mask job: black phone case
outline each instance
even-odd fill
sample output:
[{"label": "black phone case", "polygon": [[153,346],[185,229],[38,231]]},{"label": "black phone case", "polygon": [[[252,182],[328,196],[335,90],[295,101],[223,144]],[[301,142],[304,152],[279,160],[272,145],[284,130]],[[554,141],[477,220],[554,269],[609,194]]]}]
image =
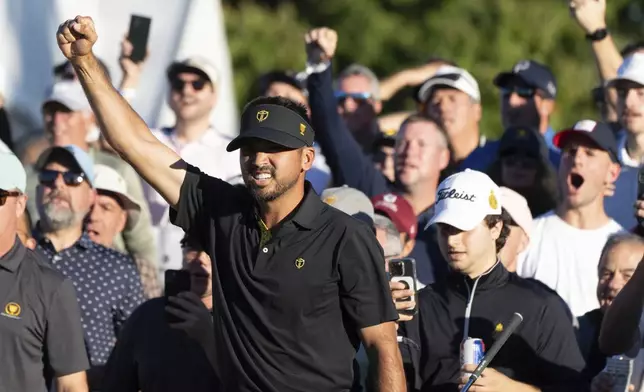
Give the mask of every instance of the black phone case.
[{"label": "black phone case", "polygon": [[151,22],[151,18],[135,15],[131,15],[128,39],[133,47],[130,57],[131,60],[137,63],[142,62],[146,55]]},{"label": "black phone case", "polygon": [[[184,270],[166,270],[164,274],[165,278],[164,294],[166,306],[174,306],[169,302],[168,297],[175,296],[182,292],[188,291],[191,289],[190,276],[189,272]],[[182,321],[175,316],[167,312],[165,314],[168,323],[174,323]]]},{"label": "black phone case", "polygon": [[[412,279],[413,285],[411,288],[417,294],[418,289],[417,284],[417,279],[416,266],[415,259],[411,258],[403,258],[401,259],[394,259],[389,262],[401,262],[412,267],[410,268],[405,267],[405,273],[400,277],[407,277]],[[398,311],[401,314],[413,316],[417,314],[418,310],[418,297],[415,293],[414,298],[416,305],[411,309],[406,309]],[[393,280],[398,276],[391,276],[391,280]],[[401,301],[407,300],[403,298],[399,300]]]}]

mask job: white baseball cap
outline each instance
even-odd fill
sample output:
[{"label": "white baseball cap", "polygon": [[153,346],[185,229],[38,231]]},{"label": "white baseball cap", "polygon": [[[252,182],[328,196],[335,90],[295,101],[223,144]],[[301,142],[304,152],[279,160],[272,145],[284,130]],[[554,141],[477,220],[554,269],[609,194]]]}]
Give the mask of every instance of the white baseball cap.
[{"label": "white baseball cap", "polygon": [[323,202],[349,215],[370,225],[373,225],[374,219],[374,208],[369,198],[362,192],[354,188],[344,185],[340,187],[328,188],[323,191],[320,196]]},{"label": "white baseball cap", "polygon": [[199,56],[193,56],[181,61],[172,63],[167,70],[167,75],[170,80],[178,74],[182,72],[196,72],[203,73],[210,81],[213,86],[217,84],[219,77],[218,69],[206,58]]},{"label": "white baseball cap", "polygon": [[618,70],[617,77],[607,82],[607,86],[613,86],[617,84],[621,81],[630,81],[644,86],[644,53],[635,53],[625,58]]},{"label": "white baseball cap", "polygon": [[447,86],[462,91],[478,102],[480,102],[480,92],[478,84],[476,80],[467,70],[453,66],[445,65],[438,68],[437,72],[432,77],[425,81],[418,91],[418,95],[417,97],[420,102],[426,102],[436,86]]},{"label": "white baseball cap", "polygon": [[19,190],[21,193],[25,193],[26,187],[26,172],[20,160],[12,153],[0,153],[0,189],[7,191],[15,189]]},{"label": "white baseball cap", "polygon": [[438,223],[443,223],[457,228],[464,231],[469,231],[475,228],[487,215],[501,215],[502,208],[500,187],[487,175],[478,171],[467,169],[465,171],[454,174],[445,179],[438,187],[434,209],[434,214],[426,227]]},{"label": "white baseball cap", "polygon": [[99,194],[104,193],[120,200],[121,203],[128,213],[129,217],[132,221],[133,224],[138,220],[141,208],[139,203],[134,198],[128,194],[126,181],[123,178],[117,171],[105,165],[99,164],[94,165],[94,186]]},{"label": "white baseball cap", "polygon": [[52,86],[47,99],[43,102],[42,106],[43,110],[47,104],[54,103],[60,103],[72,111],[90,111],[91,107],[87,99],[81,84],[77,81],[64,80],[56,83]]}]

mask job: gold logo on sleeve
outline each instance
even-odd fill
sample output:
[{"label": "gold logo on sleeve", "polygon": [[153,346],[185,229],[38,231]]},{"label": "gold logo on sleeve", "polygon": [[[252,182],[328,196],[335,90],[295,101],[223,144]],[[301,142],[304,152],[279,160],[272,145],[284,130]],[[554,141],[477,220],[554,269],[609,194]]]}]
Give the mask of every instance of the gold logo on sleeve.
[{"label": "gold logo on sleeve", "polygon": [[297,258],[295,261],[295,265],[297,269],[301,269],[304,265],[305,264],[305,260],[302,258]]},{"label": "gold logo on sleeve", "polygon": [[16,318],[19,316],[21,312],[21,308],[19,304],[14,302],[8,302],[4,309],[4,314],[8,316]]}]

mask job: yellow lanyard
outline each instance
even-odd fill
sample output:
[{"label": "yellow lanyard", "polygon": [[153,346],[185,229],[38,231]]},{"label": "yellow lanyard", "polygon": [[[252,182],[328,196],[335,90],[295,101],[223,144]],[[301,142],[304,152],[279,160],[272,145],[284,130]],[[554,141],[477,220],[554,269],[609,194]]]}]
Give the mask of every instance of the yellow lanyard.
[{"label": "yellow lanyard", "polygon": [[260,245],[262,247],[271,240],[272,235],[270,231],[266,225],[261,218],[257,215],[256,216],[256,217],[261,234]]}]

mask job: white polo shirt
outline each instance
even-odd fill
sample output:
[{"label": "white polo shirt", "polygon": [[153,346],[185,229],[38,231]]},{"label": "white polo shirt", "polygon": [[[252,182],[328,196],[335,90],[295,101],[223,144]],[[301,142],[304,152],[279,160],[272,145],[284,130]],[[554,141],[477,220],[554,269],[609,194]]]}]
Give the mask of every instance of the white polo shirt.
[{"label": "white polo shirt", "polygon": [[[226,145],[233,139],[210,126],[199,139],[186,144],[179,143],[172,128],[153,129],[152,133],[162,142],[178,154],[186,162],[197,167],[203,172],[211,176],[230,182],[236,182],[241,181],[241,174],[238,151],[226,152]],[[169,223],[169,206],[159,193],[145,182],[143,182],[144,193],[150,208],[153,227],[156,237],[160,261],[161,277],[163,281],[163,272],[167,269],[180,269],[182,265],[182,254],[180,242],[184,235],[183,229]]]}]

